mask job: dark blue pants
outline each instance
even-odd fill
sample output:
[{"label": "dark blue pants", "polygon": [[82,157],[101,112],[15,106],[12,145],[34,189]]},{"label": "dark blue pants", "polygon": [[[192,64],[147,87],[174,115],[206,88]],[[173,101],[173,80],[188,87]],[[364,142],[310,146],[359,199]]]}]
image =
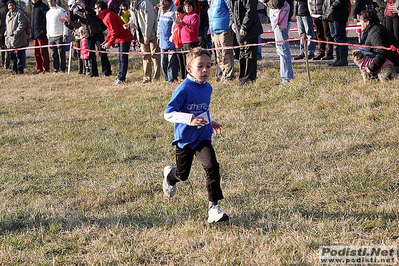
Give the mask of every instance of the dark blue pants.
[{"label": "dark blue pants", "polygon": [[[122,81],[125,81],[128,67],[128,54],[119,54],[119,70],[118,79]],[[131,42],[129,41],[127,42],[126,42],[118,44],[118,51],[124,53],[125,53],[129,52]]]},{"label": "dark blue pants", "polygon": [[[331,35],[334,39],[335,42],[340,43],[348,43],[348,40],[346,30],[346,22],[339,22],[335,21],[333,22],[329,22],[330,31]],[[348,46],[341,45],[337,45],[337,49],[342,50],[347,50],[348,48]]]}]

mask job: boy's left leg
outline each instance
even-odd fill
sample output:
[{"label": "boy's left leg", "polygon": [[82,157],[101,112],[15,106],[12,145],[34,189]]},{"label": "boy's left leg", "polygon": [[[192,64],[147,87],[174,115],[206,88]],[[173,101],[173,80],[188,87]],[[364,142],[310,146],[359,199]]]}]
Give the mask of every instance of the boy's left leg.
[{"label": "boy's left leg", "polygon": [[211,202],[216,202],[224,198],[220,185],[220,178],[219,165],[217,161],[214,149],[210,141],[203,141],[196,147],[196,151],[195,155],[201,163],[206,173],[206,186],[208,193],[208,200]]},{"label": "boy's left leg", "polygon": [[208,223],[220,222],[229,220],[229,216],[224,212],[221,209],[220,205],[218,204],[218,200],[223,199],[223,195],[222,191],[220,187],[220,178],[219,165],[216,159],[216,157],[211,141],[203,141],[196,147],[196,151],[195,155],[201,163],[205,171],[207,176],[206,181],[206,185],[208,193],[209,204],[208,215]]}]

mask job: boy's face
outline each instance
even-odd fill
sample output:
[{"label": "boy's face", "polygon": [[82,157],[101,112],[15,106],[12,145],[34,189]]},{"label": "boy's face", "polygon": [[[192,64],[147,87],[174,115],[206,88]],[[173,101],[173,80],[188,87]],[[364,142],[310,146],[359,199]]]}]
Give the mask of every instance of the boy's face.
[{"label": "boy's face", "polygon": [[211,60],[209,56],[205,54],[202,55],[194,58],[187,66],[187,70],[191,75],[202,83],[204,83],[209,79],[211,66]]},{"label": "boy's face", "polygon": [[175,14],[176,18],[181,20],[184,16],[184,13],[181,13],[177,11],[175,11]]}]

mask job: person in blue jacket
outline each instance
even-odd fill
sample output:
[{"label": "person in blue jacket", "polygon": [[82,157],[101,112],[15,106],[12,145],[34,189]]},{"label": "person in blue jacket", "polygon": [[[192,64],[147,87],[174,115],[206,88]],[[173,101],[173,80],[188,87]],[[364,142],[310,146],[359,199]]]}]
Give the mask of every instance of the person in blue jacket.
[{"label": "person in blue jacket", "polygon": [[221,125],[211,119],[209,112],[209,108],[212,91],[212,86],[206,81],[210,78],[211,60],[210,53],[202,47],[197,47],[189,51],[187,58],[187,78],[175,90],[169,103],[164,112],[164,118],[168,121],[174,123],[174,140],[171,145],[176,145],[176,167],[172,166],[165,166],[164,171],[163,191],[169,197],[173,197],[176,192],[176,183],[180,181],[184,181],[188,179],[194,154],[201,163],[206,173],[206,186],[208,193],[209,206],[208,211],[208,222],[211,223],[225,221],[229,219],[228,215],[222,211],[217,201],[223,199],[223,195],[220,185],[220,178],[219,165],[217,161],[214,149],[211,143],[211,138],[214,130],[216,134],[221,133]]},{"label": "person in blue jacket", "polygon": [[172,0],[160,0],[160,8],[158,12],[158,29],[157,31],[161,52],[165,52],[161,56],[161,64],[165,81],[170,84],[178,80],[178,73],[179,65],[177,55],[174,53],[176,50],[174,43],[170,39],[172,32],[172,27],[175,20],[175,14],[176,6],[172,2]]},{"label": "person in blue jacket", "polygon": [[[209,18],[209,26],[211,33],[213,37],[215,48],[222,47],[226,47],[233,46],[235,37],[232,29],[229,25],[230,21],[230,16],[228,4],[228,0],[211,0],[208,12]],[[216,50],[216,58],[218,64],[222,70],[222,80],[232,80],[235,78],[234,71],[234,56],[233,49],[223,49],[221,50]]]}]

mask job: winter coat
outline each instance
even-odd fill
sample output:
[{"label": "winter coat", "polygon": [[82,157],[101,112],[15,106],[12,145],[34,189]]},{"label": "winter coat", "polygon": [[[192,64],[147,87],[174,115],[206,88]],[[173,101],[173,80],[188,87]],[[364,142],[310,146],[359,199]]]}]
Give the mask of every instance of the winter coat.
[{"label": "winter coat", "polygon": [[84,29],[85,35],[82,37],[87,38],[92,37],[97,34],[103,32],[106,28],[102,21],[97,17],[95,12],[93,8],[86,4],[85,9],[77,8],[70,12],[70,22],[65,22],[65,24],[70,30],[77,29],[82,26]]},{"label": "winter coat", "polygon": [[[258,36],[263,33],[263,29],[258,17],[257,10],[257,6],[258,0],[229,0],[230,16],[230,26],[235,25],[237,41],[241,42],[259,37]],[[244,36],[240,36],[240,30],[244,30],[248,33]]]},{"label": "winter coat", "polygon": [[105,39],[105,43],[110,44],[108,45],[112,46],[116,43],[119,43],[117,44],[128,42],[133,40],[133,37],[130,30],[126,29],[123,28],[124,23],[122,20],[116,13],[112,12],[107,8],[98,15],[98,16],[103,22],[107,28],[108,29],[108,33],[106,38]]},{"label": "winter coat", "polygon": [[129,24],[131,28],[135,28],[137,30],[139,39],[141,43],[145,43],[143,38],[148,38],[150,41],[155,39],[157,36],[157,17],[155,13],[153,4],[148,0],[137,0],[133,3],[133,7],[131,8],[130,19]]},{"label": "winter coat", "polygon": [[294,3],[294,14],[297,16],[310,16],[308,5],[307,1],[305,0],[295,0]]},{"label": "winter coat", "polygon": [[181,26],[181,38],[183,43],[192,43],[199,42],[199,31],[200,19],[198,14],[194,12],[191,12],[183,17]]},{"label": "winter coat", "polygon": [[6,15],[8,11],[8,8],[6,3],[0,3],[0,19],[1,23],[0,28],[0,36],[4,36],[4,33],[6,29]]},{"label": "winter coat", "polygon": [[228,2],[227,0],[212,0],[210,4],[208,12],[209,20],[209,27],[212,34],[218,34],[224,32],[232,31],[231,27],[229,26],[230,22],[230,15],[229,11]]},{"label": "winter coat", "polygon": [[6,16],[6,28],[5,37],[6,35],[5,41],[7,48],[16,48],[25,47],[27,44],[27,39],[26,30],[28,26],[28,20],[22,10],[17,7],[14,12],[9,11]]},{"label": "winter coat", "polygon": [[[399,44],[395,37],[387,28],[380,24],[376,24],[369,27],[367,31],[368,33],[365,43],[366,46],[378,46],[389,47],[392,45],[399,49]],[[399,55],[396,50],[392,51],[383,49],[369,48],[370,51],[376,54],[376,56],[373,61],[369,68],[371,72],[377,72],[384,64],[386,59],[392,62],[395,66],[399,66]]]},{"label": "winter coat", "polygon": [[309,11],[311,16],[315,18],[320,18],[322,16],[323,12],[323,6],[324,0],[309,0]]},{"label": "winter coat", "polygon": [[323,17],[322,15],[323,20],[332,22],[333,21],[338,22],[342,22],[346,23],[348,21],[350,10],[350,0],[325,0],[323,6]]},{"label": "winter coat", "polygon": [[387,8],[392,4],[394,4],[397,2],[394,0],[387,0],[386,3],[386,7],[384,11],[384,15],[390,17],[398,17],[398,14],[396,13],[394,13]]},{"label": "winter coat", "polygon": [[31,23],[31,35],[32,39],[43,39],[47,38],[46,35],[47,34],[46,29],[46,14],[49,9],[49,8],[46,4],[41,1],[43,0],[38,0],[38,2],[32,4]]},{"label": "winter coat", "polygon": [[172,2],[169,8],[164,12],[161,8],[158,12],[158,30],[157,30],[160,48],[166,50],[175,50],[175,45],[170,39],[170,38],[172,34],[172,28],[175,18],[175,13],[176,7]]}]

